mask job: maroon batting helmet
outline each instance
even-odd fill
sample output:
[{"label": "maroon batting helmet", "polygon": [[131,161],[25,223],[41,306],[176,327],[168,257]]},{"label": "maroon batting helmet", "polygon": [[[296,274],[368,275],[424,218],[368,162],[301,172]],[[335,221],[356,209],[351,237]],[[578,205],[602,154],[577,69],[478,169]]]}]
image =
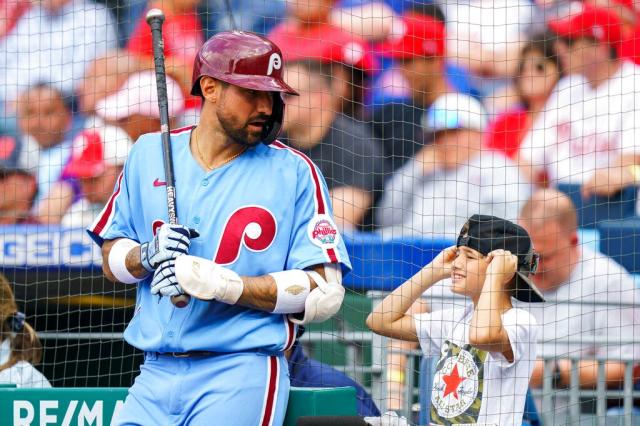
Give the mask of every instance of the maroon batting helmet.
[{"label": "maroon batting helmet", "polygon": [[284,82],[282,77],[283,69],[283,62],[281,50],[272,42],[266,38],[254,33],[241,31],[229,31],[218,33],[205,42],[199,51],[195,59],[193,73],[192,95],[202,96],[200,85],[200,80],[204,75],[247,89],[262,91],[274,92],[272,114],[271,119],[265,125],[263,133],[263,142],[269,144],[275,140],[281,128],[284,112],[284,102],[281,95],[282,92],[293,95],[299,95],[296,91]]}]

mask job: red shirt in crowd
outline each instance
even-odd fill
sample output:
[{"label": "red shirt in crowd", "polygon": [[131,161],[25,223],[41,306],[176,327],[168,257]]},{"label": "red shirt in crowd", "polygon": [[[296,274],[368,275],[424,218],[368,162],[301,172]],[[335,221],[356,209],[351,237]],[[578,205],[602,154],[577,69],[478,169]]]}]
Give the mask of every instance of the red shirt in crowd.
[{"label": "red shirt in crowd", "polygon": [[[163,36],[165,44],[164,52],[167,58],[177,58],[188,64],[192,64],[196,55],[200,48],[204,43],[204,34],[201,22],[195,11],[193,13],[173,15],[169,12],[166,12],[163,28]],[[126,47],[129,52],[135,55],[142,56],[153,57],[153,49],[151,32],[145,18],[147,13],[145,12],[140,19],[134,30]],[[190,108],[196,107],[200,102],[199,98],[192,97],[186,94],[185,107]]]},{"label": "red shirt in crowd", "polygon": [[494,121],[490,123],[485,136],[485,147],[487,147],[503,153],[511,159],[515,159],[521,144],[531,125],[531,121],[526,110],[522,108],[507,111],[498,116]]}]

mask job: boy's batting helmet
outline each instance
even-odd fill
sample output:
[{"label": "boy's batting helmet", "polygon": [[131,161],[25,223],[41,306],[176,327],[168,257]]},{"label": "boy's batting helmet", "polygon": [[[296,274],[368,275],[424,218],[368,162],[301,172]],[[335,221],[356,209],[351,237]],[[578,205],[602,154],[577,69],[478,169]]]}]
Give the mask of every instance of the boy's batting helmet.
[{"label": "boy's batting helmet", "polygon": [[276,45],[266,38],[254,33],[241,31],[229,31],[218,33],[205,42],[195,58],[191,94],[201,97],[200,79],[205,75],[227,83],[251,90],[274,92],[273,101],[272,115],[263,132],[263,142],[269,144],[275,140],[281,128],[284,112],[284,104],[281,94],[282,92],[293,95],[299,95],[296,91],[284,82],[282,77],[283,71],[283,64],[282,53]]}]

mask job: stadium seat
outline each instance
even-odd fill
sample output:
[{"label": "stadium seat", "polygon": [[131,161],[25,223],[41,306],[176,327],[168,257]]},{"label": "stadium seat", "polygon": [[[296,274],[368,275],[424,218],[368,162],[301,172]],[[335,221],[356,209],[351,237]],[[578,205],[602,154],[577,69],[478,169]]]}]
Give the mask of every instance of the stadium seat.
[{"label": "stadium seat", "polygon": [[634,274],[640,272],[640,218],[630,218],[632,219],[606,221],[598,223],[598,228],[600,232],[600,251],[605,254],[611,257],[617,262],[626,268],[629,272]]},{"label": "stadium seat", "polygon": [[357,414],[356,393],[354,387],[326,388],[300,388],[292,387],[290,392],[287,412],[283,426],[295,426],[297,422],[298,418],[312,416],[354,416]]},{"label": "stadium seat", "polygon": [[367,291],[371,290],[390,291],[411,277],[421,268],[432,260],[441,250],[454,244],[452,240],[435,239],[431,240],[409,239],[400,239],[386,240],[375,234],[353,233],[344,236],[345,241],[353,267],[353,271],[345,277],[344,283],[346,287],[356,291]]},{"label": "stadium seat", "polygon": [[618,194],[610,198],[597,196],[592,196],[586,199],[583,198],[581,192],[581,186],[576,184],[559,184],[557,189],[568,195],[575,205],[578,215],[578,224],[580,228],[594,228],[600,221],[625,219],[634,216],[636,207],[637,195],[637,187],[632,187],[626,188]]}]

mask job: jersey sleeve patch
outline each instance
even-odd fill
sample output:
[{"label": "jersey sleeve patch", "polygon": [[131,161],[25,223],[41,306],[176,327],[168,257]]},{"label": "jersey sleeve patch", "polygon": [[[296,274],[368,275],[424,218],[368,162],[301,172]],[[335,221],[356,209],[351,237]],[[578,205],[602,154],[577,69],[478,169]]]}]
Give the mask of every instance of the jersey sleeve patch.
[{"label": "jersey sleeve patch", "polygon": [[309,222],[307,230],[308,237],[312,244],[323,249],[333,249],[337,248],[340,238],[340,234],[335,223],[329,215],[323,214],[316,214]]}]

